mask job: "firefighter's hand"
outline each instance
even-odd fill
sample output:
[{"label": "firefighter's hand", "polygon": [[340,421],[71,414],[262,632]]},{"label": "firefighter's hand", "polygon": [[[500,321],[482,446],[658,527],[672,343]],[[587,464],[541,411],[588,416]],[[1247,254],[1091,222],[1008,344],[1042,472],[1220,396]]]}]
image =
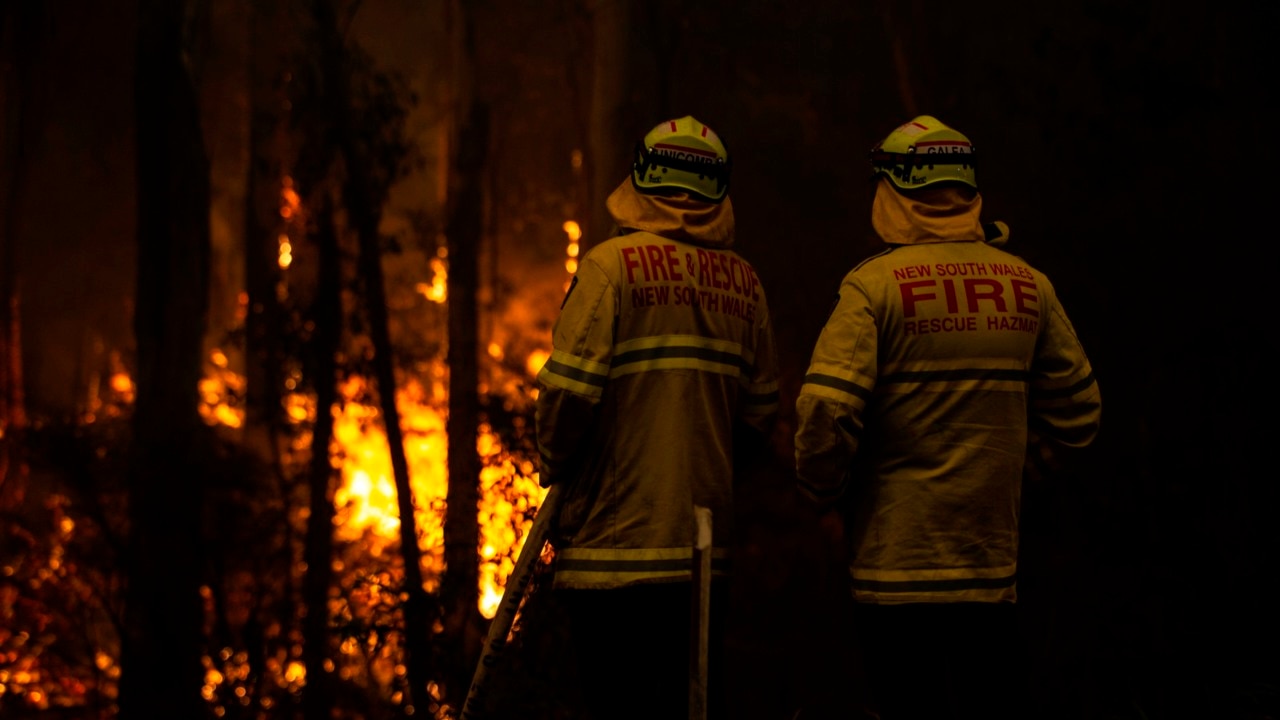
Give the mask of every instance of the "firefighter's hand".
[{"label": "firefighter's hand", "polygon": [[545,488],[551,487],[557,479],[557,477],[545,462],[541,462],[538,476],[538,480],[540,487]]},{"label": "firefighter's hand", "polygon": [[838,549],[843,548],[845,540],[845,525],[843,513],[833,507],[823,512],[818,520],[818,527],[819,535],[825,544],[833,548]]}]

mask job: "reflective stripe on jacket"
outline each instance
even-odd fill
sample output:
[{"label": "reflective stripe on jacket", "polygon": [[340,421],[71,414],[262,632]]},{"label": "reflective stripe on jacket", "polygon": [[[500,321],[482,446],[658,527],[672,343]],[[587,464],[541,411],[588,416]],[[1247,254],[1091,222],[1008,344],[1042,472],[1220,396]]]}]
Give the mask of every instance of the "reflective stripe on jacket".
[{"label": "reflective stripe on jacket", "polygon": [[[606,588],[638,583],[689,579],[694,537],[694,505],[712,509],[714,570],[723,571],[731,536],[733,446],[739,425],[767,434],[777,410],[776,357],[765,294],[753,267],[732,251],[732,206],[713,206],[634,193],[628,180],[610,197],[610,208],[624,233],[593,247],[581,260],[553,331],[553,353],[538,375],[537,432],[543,485],[565,484],[555,541],[555,584],[561,587]],[[678,221],[683,211],[711,213]]]},{"label": "reflective stripe on jacket", "polygon": [[[1020,258],[983,242],[977,215],[981,196],[965,203],[942,194],[953,205],[935,210],[880,187],[872,219],[891,247],[857,266],[842,280],[838,302],[818,339],[797,402],[796,462],[801,490],[825,505],[847,495],[853,590],[859,601],[881,603],[1015,600],[1021,482],[1029,429],[1072,447],[1086,445],[1097,434],[1101,397],[1087,358],[1048,278]],[[910,214],[928,215],[927,233]]]}]

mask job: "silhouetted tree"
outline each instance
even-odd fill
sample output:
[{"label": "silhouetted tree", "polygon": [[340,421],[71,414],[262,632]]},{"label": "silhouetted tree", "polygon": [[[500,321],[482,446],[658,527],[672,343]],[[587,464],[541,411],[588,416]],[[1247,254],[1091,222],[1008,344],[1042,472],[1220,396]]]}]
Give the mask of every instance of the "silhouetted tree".
[{"label": "silhouetted tree", "polygon": [[441,587],[444,627],[442,640],[445,696],[454,707],[462,707],[479,649],[481,620],[478,609],[479,549],[478,505],[480,463],[476,448],[479,419],[478,375],[478,257],[483,237],[483,204],[484,172],[489,131],[487,109],[476,90],[476,54],[473,9],[459,1],[450,5],[453,12],[454,74],[453,137],[449,168],[447,237],[449,264],[448,289],[448,322],[449,410],[447,422],[448,446],[448,485],[445,524],[445,571]]},{"label": "silhouetted tree", "polygon": [[587,167],[590,189],[585,210],[588,220],[584,229],[583,248],[587,248],[607,238],[613,224],[605,206],[605,200],[625,174],[630,154],[624,151],[624,137],[634,122],[626,119],[631,107],[629,89],[631,85],[630,56],[632,49],[632,3],[628,0],[588,1],[592,19],[592,78],[589,107]]},{"label": "silhouetted tree", "polygon": [[337,398],[337,357],[343,324],[340,294],[342,290],[338,239],[330,204],[326,202],[315,209],[314,237],[317,243],[319,268],[311,352],[316,400],[316,411],[309,468],[309,507],[304,556],[307,568],[304,584],[304,604],[308,609],[304,621],[304,655],[308,681],[304,697],[305,718],[323,719],[330,716],[335,696],[332,675],[324,667],[331,649],[330,586],[332,582],[333,528],[335,511],[333,499],[335,473],[330,450],[334,427],[333,408]]},{"label": "silhouetted tree", "polygon": [[126,564],[128,585],[121,659],[120,712],[121,718],[204,717],[210,710],[201,697],[203,634],[200,589],[200,515],[203,493],[202,425],[197,410],[208,297],[209,211],[208,165],[201,134],[197,96],[183,58],[184,4],[162,0],[143,0],[139,3],[135,87],[137,174],[137,219],[138,263],[135,333],[137,345],[137,389],[128,497],[129,537]]},{"label": "silhouetted tree", "polygon": [[342,161],[341,194],[349,224],[359,240],[358,265],[373,352],[373,363],[379,407],[382,413],[396,489],[400,524],[400,545],[404,563],[403,608],[407,672],[410,688],[410,703],[425,708],[430,703],[427,688],[430,678],[430,638],[433,613],[430,599],[424,587],[416,516],[396,392],[395,362],[390,335],[382,261],[382,239],[379,228],[383,205],[392,180],[397,176],[407,151],[398,138],[385,136],[398,130],[394,117],[399,110],[381,103],[390,99],[373,91],[365,106],[359,109],[353,85],[353,53],[345,43],[333,0],[315,0],[312,5],[319,38],[319,57],[325,104],[333,124],[333,138]]},{"label": "silhouetted tree", "polygon": [[[13,4],[0,11],[0,119],[2,123],[0,151],[0,428],[12,434],[25,426],[25,405],[23,384],[19,303],[20,290],[16,248],[17,209],[21,205],[27,192],[30,153],[27,149],[28,131],[40,123],[33,116],[33,93],[45,91],[37,76],[40,66],[31,61],[35,56],[39,34],[34,26],[42,14],[41,7],[30,4]],[[0,448],[0,487],[5,482],[11,443],[5,442]],[[14,466],[21,464],[15,456]]]}]

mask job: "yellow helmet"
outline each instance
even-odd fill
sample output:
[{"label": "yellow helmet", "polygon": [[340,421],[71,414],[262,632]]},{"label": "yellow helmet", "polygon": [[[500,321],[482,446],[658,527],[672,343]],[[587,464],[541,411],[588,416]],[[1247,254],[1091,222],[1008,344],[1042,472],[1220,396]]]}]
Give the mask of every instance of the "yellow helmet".
[{"label": "yellow helmet", "polygon": [[653,194],[670,194],[682,192],[709,203],[720,203],[727,195],[731,164],[727,148],[718,135],[706,125],[691,116],[687,116],[661,123],[648,132],[636,146],[636,157],[632,169],[633,185],[639,192]]},{"label": "yellow helmet", "polygon": [[917,189],[942,182],[958,182],[977,190],[975,167],[976,156],[974,147],[966,136],[931,116],[922,115],[898,127],[870,151],[873,176],[883,175],[899,188],[906,190]]}]

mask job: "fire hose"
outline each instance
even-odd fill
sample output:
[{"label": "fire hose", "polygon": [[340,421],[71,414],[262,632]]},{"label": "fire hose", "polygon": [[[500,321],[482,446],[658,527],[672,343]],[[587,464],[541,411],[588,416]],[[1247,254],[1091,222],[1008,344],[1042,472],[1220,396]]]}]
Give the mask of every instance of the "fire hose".
[{"label": "fire hose", "polygon": [[550,487],[539,507],[512,572],[507,579],[501,600],[489,628],[459,720],[473,720],[480,717],[479,713],[485,698],[485,686],[490,668],[498,663],[507,644],[512,627],[537,563],[550,533],[553,518],[557,515],[560,502],[560,484]]}]

